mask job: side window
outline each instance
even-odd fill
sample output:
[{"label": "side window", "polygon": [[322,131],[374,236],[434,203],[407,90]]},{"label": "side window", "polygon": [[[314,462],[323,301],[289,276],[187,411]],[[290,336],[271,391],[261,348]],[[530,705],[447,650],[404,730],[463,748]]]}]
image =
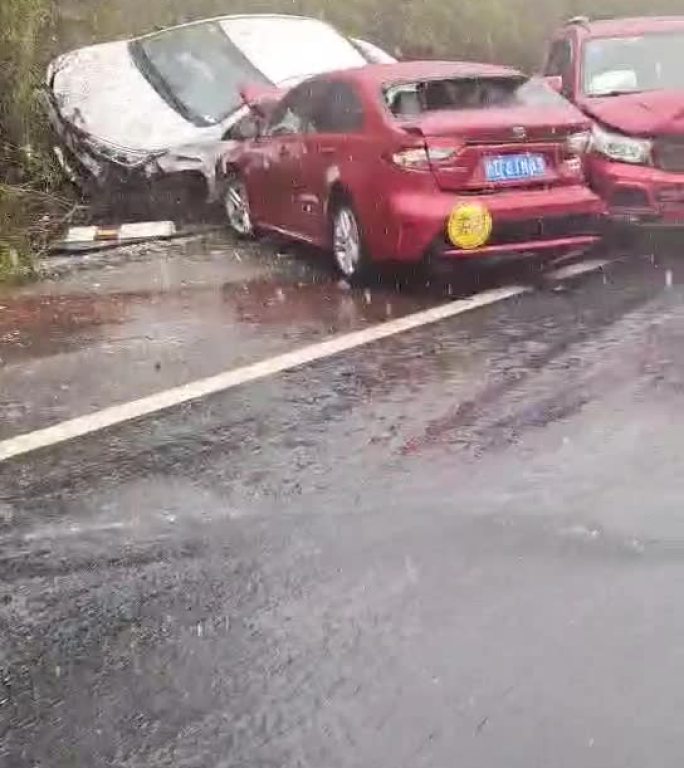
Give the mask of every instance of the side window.
[{"label": "side window", "polygon": [[573,50],[571,41],[567,38],[563,38],[555,41],[552,45],[549,54],[544,74],[548,76],[556,77],[560,76],[563,80],[563,91],[566,96],[572,94],[573,86]]},{"label": "side window", "polygon": [[298,103],[292,96],[283,100],[275,110],[272,115],[266,133],[270,136],[284,135],[301,133],[304,129],[304,119]]},{"label": "side window", "polygon": [[267,134],[272,136],[298,134],[309,132],[313,129],[314,114],[323,94],[327,89],[327,85],[322,81],[313,80],[302,84],[291,91],[274,111],[269,122]]},{"label": "side window", "polygon": [[243,141],[253,139],[257,137],[259,130],[259,121],[251,112],[244,115],[231,126],[226,131],[222,137],[222,141]]},{"label": "side window", "polygon": [[362,131],[364,124],[364,112],[362,102],[351,84],[340,82],[331,84],[318,101],[317,107],[313,116],[312,127],[317,133],[352,133]]}]

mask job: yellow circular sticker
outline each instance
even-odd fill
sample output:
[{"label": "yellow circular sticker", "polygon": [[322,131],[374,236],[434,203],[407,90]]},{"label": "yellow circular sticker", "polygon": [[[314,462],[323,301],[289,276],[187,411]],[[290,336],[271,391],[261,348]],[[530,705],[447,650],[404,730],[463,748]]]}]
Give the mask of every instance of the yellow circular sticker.
[{"label": "yellow circular sticker", "polygon": [[491,213],[482,203],[468,203],[457,206],[450,214],[447,225],[447,233],[450,241],[457,247],[464,250],[471,250],[479,248],[486,244],[492,234],[493,224]]}]

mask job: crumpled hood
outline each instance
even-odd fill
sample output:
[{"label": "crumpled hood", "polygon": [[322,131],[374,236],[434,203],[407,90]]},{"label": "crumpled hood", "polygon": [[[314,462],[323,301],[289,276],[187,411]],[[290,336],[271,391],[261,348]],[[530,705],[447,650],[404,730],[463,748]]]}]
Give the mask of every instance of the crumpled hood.
[{"label": "crumpled hood", "polygon": [[181,144],[219,138],[222,132],[221,126],[198,127],[187,121],[166,103],[139,71],[130,55],[126,40],[87,47],[61,56],[50,65],[47,78],[52,81],[52,90],[62,117],[93,136],[121,147],[152,152]]},{"label": "crumpled hood", "polygon": [[628,135],[650,137],[665,135],[684,136],[684,91],[656,91],[607,97],[586,98],[581,105],[582,109],[591,117],[607,126]]}]

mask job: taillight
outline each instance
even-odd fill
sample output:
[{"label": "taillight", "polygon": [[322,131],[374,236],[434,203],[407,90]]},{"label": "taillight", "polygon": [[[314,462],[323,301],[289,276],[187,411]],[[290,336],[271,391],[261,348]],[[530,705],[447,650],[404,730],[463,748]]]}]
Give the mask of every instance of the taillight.
[{"label": "taillight", "polygon": [[440,163],[449,161],[456,156],[458,152],[457,149],[449,147],[436,147],[432,146],[428,148],[428,156],[431,163]]},{"label": "taillight", "polygon": [[572,156],[581,156],[585,154],[589,147],[591,137],[591,133],[588,131],[570,134],[566,140],[566,153]]},{"label": "taillight", "polygon": [[457,148],[449,147],[421,147],[405,149],[395,153],[391,157],[393,163],[402,168],[412,170],[428,170],[432,165],[447,162],[456,156],[458,152]]},{"label": "taillight", "polygon": [[430,161],[426,148],[409,148],[392,154],[391,159],[394,164],[401,168],[413,170],[429,169]]}]

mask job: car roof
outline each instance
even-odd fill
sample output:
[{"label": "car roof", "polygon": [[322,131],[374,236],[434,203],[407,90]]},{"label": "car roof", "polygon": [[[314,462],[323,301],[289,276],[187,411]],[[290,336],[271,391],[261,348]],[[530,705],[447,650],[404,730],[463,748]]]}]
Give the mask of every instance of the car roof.
[{"label": "car roof", "polygon": [[330,26],[326,21],[317,18],[288,14],[265,14],[230,14],[194,20],[186,23],[162,28],[135,38],[137,40],[143,40],[167,33],[175,30],[212,23],[218,23],[223,21],[251,19],[256,21],[267,20],[298,21],[316,22]]},{"label": "car roof", "polygon": [[575,22],[582,31],[584,36],[589,38],[624,37],[653,33],[663,33],[676,30],[684,30],[684,16],[653,16],[590,21],[579,21]]},{"label": "car roof", "polygon": [[336,76],[342,76],[346,79],[362,83],[380,86],[395,83],[445,78],[502,77],[520,77],[521,73],[514,69],[495,65],[473,62],[451,61],[411,61],[389,64],[370,65],[355,69],[320,76],[328,78]]}]

